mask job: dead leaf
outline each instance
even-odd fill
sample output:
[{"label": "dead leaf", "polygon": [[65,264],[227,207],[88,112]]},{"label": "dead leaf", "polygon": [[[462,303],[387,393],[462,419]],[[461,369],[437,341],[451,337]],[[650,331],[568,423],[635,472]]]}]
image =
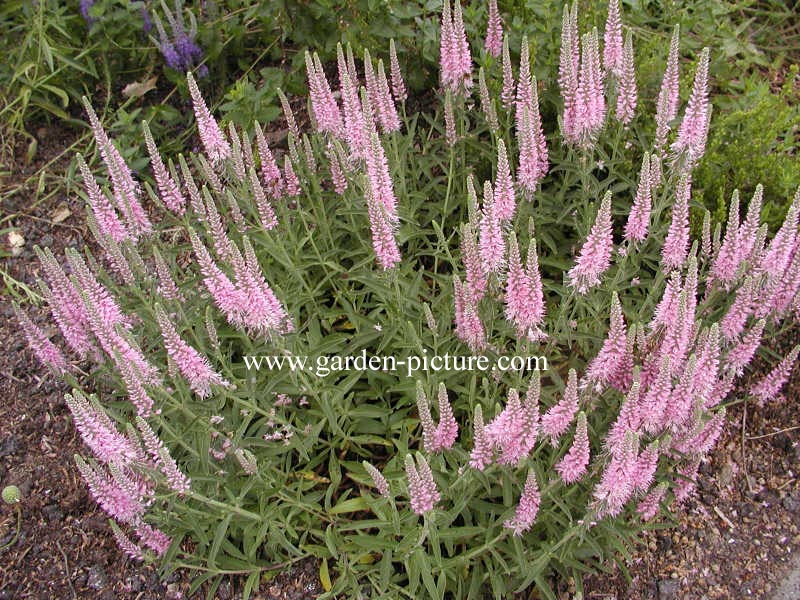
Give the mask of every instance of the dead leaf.
[{"label": "dead leaf", "polygon": [[156,88],[156,83],[158,76],[153,77],[140,82],[134,82],[125,86],[122,91],[123,96],[128,98],[135,97],[139,97]]},{"label": "dead leaf", "polygon": [[11,231],[8,235],[8,240],[11,251],[12,256],[16,257],[21,254],[25,244],[25,239],[22,235],[15,231]]},{"label": "dead leaf", "polygon": [[71,214],[71,210],[64,204],[60,204],[51,214],[51,218],[52,222],[56,224],[62,222],[67,219]]}]

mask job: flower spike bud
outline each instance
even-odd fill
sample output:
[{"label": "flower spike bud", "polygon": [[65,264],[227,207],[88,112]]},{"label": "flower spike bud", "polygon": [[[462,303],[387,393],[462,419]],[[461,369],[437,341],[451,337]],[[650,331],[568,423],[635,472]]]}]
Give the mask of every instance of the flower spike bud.
[{"label": "flower spike bud", "polygon": [[395,101],[399,103],[404,103],[407,98],[407,93],[397,55],[394,39],[390,39],[390,74],[392,91]]},{"label": "flower spike bud", "polygon": [[365,460],[362,464],[372,480],[376,489],[377,489],[380,495],[387,499],[390,499],[391,495],[389,483],[383,474],[372,464]]},{"label": "flower spike bud", "polygon": [[700,56],[692,90],[685,112],[683,120],[679,128],[677,140],[672,144],[672,151],[677,154],[686,151],[691,164],[695,162],[704,154],[707,138],[710,119],[710,111],[708,90],[709,48],[704,48]]},{"label": "flower spike bud", "polygon": [[676,25],[673,31],[666,67],[657,103],[656,124],[656,129],[654,147],[657,152],[665,145],[670,128],[670,123],[677,117],[679,101],[679,52],[680,26]]},{"label": "flower spike bud", "polygon": [[616,77],[621,78],[623,63],[623,46],[621,16],[620,5],[619,0],[609,0],[608,11],[604,34],[603,66],[606,71],[614,74]]},{"label": "flower spike bud", "polygon": [[506,35],[503,40],[502,53],[502,83],[503,81],[501,96],[502,105],[504,109],[509,110],[512,106],[516,96],[515,87],[516,86],[511,63],[508,36]]}]

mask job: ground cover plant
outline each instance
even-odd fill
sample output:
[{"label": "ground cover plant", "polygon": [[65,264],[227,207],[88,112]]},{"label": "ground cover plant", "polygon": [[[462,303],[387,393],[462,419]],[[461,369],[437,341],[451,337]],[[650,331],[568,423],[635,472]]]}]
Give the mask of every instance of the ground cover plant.
[{"label": "ground cover plant", "polygon": [[[800,196],[795,194],[781,227],[771,235],[760,223],[763,190],[757,187],[742,221],[735,193],[724,233],[706,217],[698,240],[689,234],[693,168],[702,160],[709,128],[708,48],[698,53],[688,103],[680,103],[680,29],[674,29],[659,98],[638,98],[633,37],[622,29],[619,3],[612,2],[603,28],[579,29],[577,4],[564,11],[558,75],[539,83],[525,37],[514,65],[496,4],[489,3],[487,32],[467,34],[460,4],[444,3],[440,25],[440,110],[434,114],[405,113],[406,87],[393,45],[358,57],[347,47],[337,47],[338,99],[318,55],[304,55],[314,132],[300,132],[287,106],[288,152],[271,149],[261,128],[221,127],[207,108],[195,77],[187,75],[203,152],[163,159],[145,124],[139,158],[147,153],[156,185],[140,185],[86,101],[95,142],[107,169],[100,181],[79,157],[92,228],[104,257],[67,252],[66,265],[42,249],[42,290],[71,354],[70,360],[19,310],[20,322],[39,357],[76,387],[66,400],[91,454],[75,459],[94,496],[109,514],[120,545],[132,557],[197,571],[196,585],[233,573],[245,575],[249,594],[265,573],[309,555],[322,559],[321,580],[330,593],[354,597],[499,597],[534,584],[548,598],[550,573],[575,578],[625,550],[644,525],[689,497],[700,460],[712,447],[723,425],[730,391],[766,336],[797,311],[800,263],[796,247]],[[542,355],[547,370],[335,371],[251,368],[253,356],[326,358],[364,353],[398,358],[475,354],[494,362],[503,357]],[[797,357],[797,347],[746,398],[761,403],[774,400]],[[98,388],[95,395],[80,391],[78,376],[87,373]]]}]

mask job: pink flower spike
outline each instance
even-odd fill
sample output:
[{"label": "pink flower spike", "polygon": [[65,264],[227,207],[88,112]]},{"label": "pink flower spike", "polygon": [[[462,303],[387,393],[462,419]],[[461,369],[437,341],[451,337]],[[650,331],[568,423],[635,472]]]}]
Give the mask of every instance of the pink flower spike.
[{"label": "pink flower spike", "polygon": [[297,197],[301,194],[302,190],[299,178],[297,176],[294,170],[290,156],[288,154],[284,156],[284,178],[286,186],[285,188],[287,196],[292,198]]},{"label": "pink flower spike", "polygon": [[549,436],[554,447],[557,443],[559,438],[566,432],[579,409],[579,404],[577,380],[577,374],[574,369],[570,369],[567,384],[562,399],[548,410],[542,417],[541,422],[542,433]]},{"label": "pink flower spike", "polygon": [[610,325],[607,337],[600,351],[587,368],[586,379],[594,383],[601,389],[611,382],[620,370],[625,367],[624,361],[627,355],[627,335],[624,317],[617,292],[613,291],[610,314]]},{"label": "pink flower spike", "polygon": [[737,256],[738,262],[749,260],[755,249],[757,236],[760,225],[760,214],[763,202],[763,186],[759,183],[756,187],[754,194],[748,206],[748,210],[744,221],[739,228],[737,244],[738,254]]},{"label": "pink flower spike", "polygon": [[179,468],[177,464],[172,457],[168,449],[150,426],[141,416],[136,416],[136,424],[146,450],[150,457],[165,477],[168,486],[182,497],[190,488],[191,481]]},{"label": "pink flower spike", "polygon": [[740,263],[739,238],[739,190],[734,190],[730,203],[725,233],[722,243],[713,261],[709,275],[711,280],[720,282],[726,289],[730,289],[731,284],[736,280]]},{"label": "pink flower spike", "polygon": [[677,154],[686,151],[691,164],[697,161],[704,153],[707,139],[710,115],[708,88],[709,49],[704,47],[699,58],[692,91],[685,111],[683,120],[679,128],[677,140],[672,144],[672,151]]},{"label": "pink flower spike", "polygon": [[644,499],[638,504],[636,511],[641,517],[643,521],[649,521],[656,516],[659,510],[661,502],[666,494],[668,487],[667,483],[660,483],[652,489]]},{"label": "pink flower spike", "polygon": [[433,509],[440,499],[440,495],[437,488],[429,465],[422,453],[416,453],[416,462],[410,453],[405,457],[405,469],[408,481],[408,488],[411,508],[417,515],[423,515]]},{"label": "pink flower spike", "polygon": [[672,208],[672,220],[662,250],[662,264],[666,270],[679,268],[684,264],[687,258],[689,246],[689,200],[691,196],[691,178],[690,174],[684,174],[678,184],[675,201]]},{"label": "pink flower spike", "polygon": [[133,542],[119,527],[113,520],[111,524],[113,535],[119,547],[124,553],[126,555],[133,560],[140,561],[144,561],[144,554],[140,546]]},{"label": "pink flower spike", "polygon": [[581,37],[581,57],[575,108],[575,120],[574,143],[587,150],[593,146],[605,120],[606,112],[604,89],[604,74],[600,66],[599,46],[597,28]]},{"label": "pink flower spike", "polygon": [[525,485],[513,518],[506,520],[504,524],[505,528],[512,529],[515,536],[521,536],[523,533],[531,528],[536,519],[541,501],[541,496],[538,485],[536,474],[534,470],[529,469]]},{"label": "pink flower spike", "polygon": [[546,140],[542,128],[536,79],[532,77],[531,84],[531,101],[523,104],[517,103],[517,133],[520,150],[518,177],[519,182],[530,200],[536,191],[539,184],[549,170],[549,158]]},{"label": "pink flower spike", "polygon": [[600,481],[596,486],[593,493],[594,499],[593,504],[600,518],[607,516],[615,517],[619,514],[634,492],[634,478],[638,472],[637,465],[639,442],[639,436],[632,431],[627,431],[621,444],[614,448],[611,459],[602,473]]},{"label": "pink flower spike", "polygon": [[390,39],[390,74],[392,91],[395,101],[399,103],[404,103],[407,98],[407,92],[402,75],[397,55],[394,39]]},{"label": "pink flower spike", "polygon": [[673,32],[665,71],[657,103],[656,124],[656,131],[654,145],[656,151],[660,150],[666,142],[670,127],[670,123],[677,117],[679,101],[679,52],[680,26],[676,25]]},{"label": "pink flower spike", "polygon": [[617,78],[621,78],[623,61],[623,46],[621,16],[619,0],[610,0],[608,6],[608,11],[604,34],[603,66],[606,71],[614,74]]},{"label": "pink flower spike", "polygon": [[486,336],[482,322],[477,311],[477,307],[473,304],[468,291],[457,275],[454,279],[454,309],[455,333],[457,338],[469,346],[471,350],[476,351],[483,350],[486,345]]},{"label": "pink flower spike", "polygon": [[655,434],[663,428],[664,416],[669,404],[672,389],[671,382],[671,377],[670,360],[669,356],[665,356],[661,362],[656,380],[647,391],[641,402],[641,416],[645,429],[648,433]]},{"label": "pink flower spike", "polygon": [[101,189],[82,156],[78,154],[77,159],[82,178],[86,189],[88,202],[100,233],[118,243],[128,239],[132,239],[126,227],[119,218],[113,204]]},{"label": "pink flower spike", "polygon": [[179,216],[184,215],[186,200],[180,191],[179,187],[167,170],[146,122],[143,122],[143,128],[145,141],[148,153],[150,157],[150,163],[158,189],[160,197],[167,209]]},{"label": "pink flower spike", "polygon": [[257,121],[255,126],[256,140],[260,162],[260,167],[263,184],[266,188],[268,194],[271,198],[276,199],[282,195],[284,183],[283,178],[268,144],[260,125]]},{"label": "pink flower spike", "polygon": [[400,262],[401,256],[395,236],[396,222],[391,220],[385,205],[375,198],[374,193],[370,186],[366,186],[366,199],[372,237],[372,243],[378,264],[384,271],[393,268]]},{"label": "pink flower spike", "polygon": [[318,56],[306,51],[305,60],[311,104],[318,131],[331,133],[335,136],[341,135],[343,127],[340,111],[334,97]]},{"label": "pink flower spike", "polygon": [[487,288],[487,279],[483,269],[484,267],[479,252],[476,233],[470,223],[466,223],[461,226],[460,237],[461,260],[465,271],[466,287],[470,300],[471,304],[476,305],[482,300],[485,295]]},{"label": "pink flower spike", "polygon": [[500,273],[505,263],[505,246],[500,219],[495,205],[491,182],[486,181],[484,185],[483,206],[481,213],[479,233],[479,254],[484,263],[484,271],[488,273]]},{"label": "pink flower spike", "polygon": [[759,406],[763,406],[767,402],[777,398],[781,389],[786,382],[797,361],[800,350],[800,345],[794,347],[784,359],[768,374],[759,382],[752,386],[749,393],[757,399]]},{"label": "pink flower spike", "polygon": [[39,361],[58,375],[62,375],[71,369],[61,350],[51,342],[44,332],[36,325],[29,318],[22,310],[15,305],[14,309],[16,316],[30,347]]},{"label": "pink flower spike", "polygon": [[744,329],[748,318],[752,312],[758,299],[757,294],[758,290],[757,285],[757,280],[751,276],[747,278],[742,286],[737,290],[734,302],[723,317],[720,323],[720,329],[726,341],[731,342],[737,338]]},{"label": "pink flower spike", "polygon": [[166,313],[161,307],[156,306],[156,315],[167,352],[189,384],[190,388],[201,398],[207,398],[211,393],[211,385],[229,387],[231,385],[212,369],[207,358],[201,355],[181,339]]},{"label": "pink flower spike", "polygon": [[578,293],[583,294],[587,293],[589,289],[600,284],[600,276],[610,267],[613,244],[613,238],[611,212],[611,191],[607,191],[600,205],[595,222],[574,266],[568,273],[569,285],[575,287]]},{"label": "pink flower spike", "polygon": [[384,133],[389,133],[399,131],[401,127],[399,118],[389,86],[383,61],[380,58],[377,63],[378,109],[378,114],[381,128]]},{"label": "pink flower spike", "polygon": [[568,452],[559,462],[555,467],[565,484],[570,484],[579,480],[586,472],[590,456],[590,452],[586,416],[582,410],[578,415],[577,420],[577,424],[573,444]]},{"label": "pink flower spike", "polygon": [[96,403],[89,400],[80,391],[76,390],[71,394],[65,394],[65,401],[72,414],[76,427],[80,433],[82,438],[97,459],[107,464],[113,462],[121,465],[125,465],[141,460],[141,450],[137,450],[128,438],[120,433],[109,417]]},{"label": "pink flower spike", "polygon": [[766,323],[765,319],[760,319],[756,324],[747,331],[740,342],[728,352],[725,361],[726,366],[734,372],[738,376],[742,375],[746,366],[749,365],[757,350],[761,343],[763,333]]},{"label": "pink flower spike", "polygon": [[577,2],[573,2],[572,8],[567,2],[564,7],[562,23],[560,57],[558,81],[564,103],[562,118],[562,133],[566,142],[572,144],[577,142],[577,130],[578,88],[580,65],[580,41],[578,36],[577,11]]},{"label": "pink flower spike", "polygon": [[632,120],[635,115],[637,104],[637,94],[638,94],[635,71],[635,61],[632,40],[632,35],[628,31],[623,50],[621,72],[619,76],[618,89],[615,112],[615,117],[623,124],[628,125]]},{"label": "pink flower spike", "polygon": [[380,495],[387,499],[391,498],[390,486],[384,475],[372,464],[365,460],[361,462],[366,471],[371,478]]},{"label": "pink flower spike", "polygon": [[357,83],[353,79],[350,74],[341,44],[337,44],[337,59],[344,120],[344,135],[353,156],[357,159],[365,158],[368,153],[369,141],[366,131],[367,124],[362,110]]},{"label": "pink flower spike", "polygon": [[526,269],[522,266],[519,248],[515,235],[512,231],[509,243],[509,259],[508,272],[506,280],[506,318],[515,325],[518,337],[526,337],[533,342],[545,335],[539,330],[539,326],[543,320],[545,309],[541,278],[539,271],[535,237],[531,240],[528,252]]},{"label": "pink flower spike", "polygon": [[200,137],[209,159],[215,164],[231,157],[232,150],[216,121],[209,110],[191,73],[187,73],[187,81],[193,104]]},{"label": "pink flower spike", "polygon": [[502,138],[498,140],[498,149],[497,170],[494,187],[494,198],[496,210],[501,221],[508,221],[512,219],[516,210],[516,203],[514,189],[514,182],[511,174],[506,147],[504,140]]},{"label": "pink flower spike", "polygon": [[458,436],[458,425],[454,417],[448,396],[447,390],[444,384],[440,382],[438,393],[438,399],[439,421],[434,434],[434,443],[437,448],[442,450],[451,448]]},{"label": "pink flower spike", "polygon": [[635,198],[625,229],[625,238],[632,242],[640,242],[645,240],[648,234],[652,200],[650,167],[651,167],[650,155],[645,153],[643,159],[639,177],[639,181]]},{"label": "pink flower spike", "polygon": [[497,6],[497,0],[489,0],[488,11],[488,18],[487,31],[485,41],[485,47],[487,52],[491,55],[496,58],[500,56],[502,49],[503,27],[503,22]]},{"label": "pink flower spike", "polygon": [[476,405],[473,420],[473,448],[470,453],[470,458],[469,463],[471,467],[481,471],[492,462],[492,445],[485,431],[481,405]]},{"label": "pink flower spike", "polygon": [[517,390],[511,388],[508,392],[507,402],[504,408],[483,430],[492,447],[500,450],[501,454],[498,459],[498,463],[503,464],[515,465],[527,455],[530,449],[526,442],[527,438],[525,429],[528,420],[522,406]]},{"label": "pink flower spike", "polygon": [[127,476],[117,468],[118,477],[107,475],[106,470],[86,463],[80,456],[76,456],[76,461],[78,468],[87,484],[93,497],[106,513],[121,522],[130,524],[139,522],[146,509],[142,492],[135,489],[135,484],[131,481],[121,482]]},{"label": "pink flower spike", "polygon": [[140,543],[151,549],[158,556],[162,556],[168,549],[172,541],[170,537],[160,530],[155,528],[144,522],[140,522],[136,527],[136,532],[140,539]]}]

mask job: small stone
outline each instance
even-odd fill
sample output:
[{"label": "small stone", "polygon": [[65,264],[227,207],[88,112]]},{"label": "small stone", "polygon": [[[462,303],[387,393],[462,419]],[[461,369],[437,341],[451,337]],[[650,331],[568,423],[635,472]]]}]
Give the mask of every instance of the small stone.
[{"label": "small stone", "polygon": [[63,514],[60,509],[58,505],[52,504],[44,507],[42,511],[45,517],[48,521],[52,523],[61,521],[63,518]]},{"label": "small stone", "polygon": [[97,564],[88,569],[86,586],[98,591],[104,589],[107,585],[107,577],[103,568]]},{"label": "small stone", "polygon": [[39,245],[43,247],[50,247],[52,246],[54,242],[54,238],[51,234],[47,233],[48,234],[43,235],[39,241]]},{"label": "small stone", "polygon": [[12,455],[18,451],[20,447],[19,439],[15,435],[11,435],[4,438],[0,444],[0,458]]},{"label": "small stone", "polygon": [[679,583],[675,578],[671,580],[659,580],[657,584],[658,590],[658,600],[673,600],[678,599]]},{"label": "small stone", "polygon": [[800,513],[800,494],[794,494],[790,496],[786,496],[782,501],[782,504],[785,509],[793,513]]}]

